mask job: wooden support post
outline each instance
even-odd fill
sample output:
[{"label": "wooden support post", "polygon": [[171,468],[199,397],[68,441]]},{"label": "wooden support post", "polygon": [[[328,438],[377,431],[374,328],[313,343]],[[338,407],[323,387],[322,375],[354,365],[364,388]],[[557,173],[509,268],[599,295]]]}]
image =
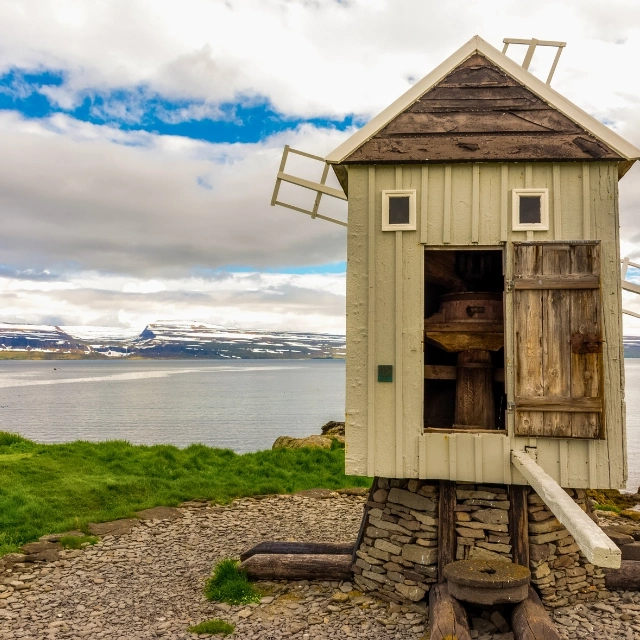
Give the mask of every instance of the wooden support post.
[{"label": "wooden support post", "polygon": [[529,593],[528,598],[514,607],[512,614],[512,627],[515,637],[519,640],[561,640],[561,637],[555,626],[548,615],[534,589],[529,586]]},{"label": "wooden support post", "polygon": [[439,508],[439,526],[438,549],[438,582],[444,582],[444,567],[455,560],[456,546],[455,517],[456,495],[456,483],[451,481],[440,481]]},{"label": "wooden support post", "polygon": [[529,568],[528,514],[527,503],[528,486],[519,485],[510,485],[510,500],[509,521],[510,534],[513,556],[513,562]]},{"label": "wooden support post", "polygon": [[446,583],[432,586],[429,593],[429,610],[430,640],[471,640],[467,615],[462,605],[449,594]]},{"label": "wooden support post", "polygon": [[256,554],[241,563],[240,568],[246,572],[249,578],[261,580],[269,579],[282,580],[348,580],[352,578],[352,564],[351,555],[315,554]]},{"label": "wooden support post", "polygon": [[513,450],[511,456],[513,465],[531,485],[536,492],[556,517],[566,528],[573,537],[589,562],[598,566],[618,569],[621,565],[621,551],[606,535],[600,528],[534,460],[525,451]]}]

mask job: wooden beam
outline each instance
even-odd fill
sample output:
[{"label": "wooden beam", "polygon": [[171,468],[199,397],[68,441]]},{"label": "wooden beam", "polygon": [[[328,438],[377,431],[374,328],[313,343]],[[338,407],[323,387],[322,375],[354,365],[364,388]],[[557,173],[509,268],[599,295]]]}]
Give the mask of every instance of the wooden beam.
[{"label": "wooden beam", "polygon": [[429,593],[429,612],[430,640],[471,640],[469,626],[466,611],[458,601],[449,594],[446,583],[432,586]]},{"label": "wooden beam", "polygon": [[579,413],[586,412],[601,412],[603,408],[602,405],[602,399],[597,397],[566,397],[544,396],[516,396],[516,411],[569,412]]},{"label": "wooden beam", "polygon": [[[424,379],[443,380],[457,380],[457,367],[448,365],[424,365]],[[504,369],[502,368],[493,369],[493,380],[497,382],[505,382]]]},{"label": "wooden beam", "polygon": [[246,572],[249,578],[262,580],[347,580],[352,578],[352,555],[318,554],[257,554],[241,563],[240,568]]},{"label": "wooden beam", "polygon": [[528,598],[514,607],[512,614],[512,627],[514,634],[518,640],[561,640],[562,637],[551,620],[534,589],[530,586],[528,592]]},{"label": "wooden beam", "polygon": [[241,554],[239,559],[242,561],[259,554],[315,554],[338,555],[353,555],[355,546],[353,542],[343,543],[326,543],[304,542],[272,541],[263,541]]},{"label": "wooden beam", "polygon": [[511,485],[509,489],[510,495],[509,526],[513,557],[513,562],[528,568],[529,564],[528,514],[527,501],[528,487],[521,485]]},{"label": "wooden beam", "polygon": [[597,566],[612,568],[619,568],[621,564],[621,553],[618,548],[595,523],[539,465],[524,451],[512,450],[511,455],[512,465],[517,469],[573,537],[589,562]]},{"label": "wooden beam", "polygon": [[279,171],[277,175],[277,179],[305,188],[315,191],[343,200],[347,200],[347,198],[341,190],[330,187],[317,182],[310,181],[305,179],[296,177],[292,175]]},{"label": "wooden beam", "polygon": [[456,546],[455,516],[456,496],[456,483],[451,481],[440,481],[439,507],[438,564],[438,578],[439,582],[444,582],[444,567],[455,560]]},{"label": "wooden beam", "polygon": [[569,274],[565,275],[538,275],[533,277],[523,278],[515,278],[514,283],[515,289],[524,290],[553,289],[598,289],[600,286],[600,278],[598,275],[586,274]]},{"label": "wooden beam", "polygon": [[620,569],[609,569],[605,570],[605,585],[608,589],[619,590],[640,590],[640,561],[630,560],[622,560]]}]

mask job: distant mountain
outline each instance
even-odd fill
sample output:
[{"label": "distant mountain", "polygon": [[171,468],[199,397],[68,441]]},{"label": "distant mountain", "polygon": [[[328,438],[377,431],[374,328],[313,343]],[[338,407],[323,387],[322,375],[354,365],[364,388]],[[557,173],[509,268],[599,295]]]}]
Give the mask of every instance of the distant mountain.
[{"label": "distant mountain", "polygon": [[112,327],[62,327],[43,325],[23,325],[0,323],[0,357],[43,358],[128,358],[133,357],[156,358],[178,358],[193,357],[221,359],[272,358],[306,359],[313,358],[343,358],[345,354],[345,337],[340,335],[286,332],[247,331],[203,323],[190,323],[169,322],[148,325],[140,334]]}]

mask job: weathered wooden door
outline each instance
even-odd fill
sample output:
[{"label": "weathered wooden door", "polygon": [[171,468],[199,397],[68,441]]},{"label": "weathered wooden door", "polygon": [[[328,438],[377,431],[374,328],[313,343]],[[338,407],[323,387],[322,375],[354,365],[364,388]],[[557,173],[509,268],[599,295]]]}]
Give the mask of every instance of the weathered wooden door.
[{"label": "weathered wooden door", "polygon": [[603,436],[602,334],[600,276],[600,254],[598,241],[514,243],[513,307],[515,366],[515,434],[522,436],[597,438]]}]

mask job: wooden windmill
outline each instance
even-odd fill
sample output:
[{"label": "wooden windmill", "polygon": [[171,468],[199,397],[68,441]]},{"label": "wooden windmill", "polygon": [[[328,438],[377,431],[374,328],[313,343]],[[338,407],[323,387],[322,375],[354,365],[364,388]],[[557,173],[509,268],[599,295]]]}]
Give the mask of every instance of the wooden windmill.
[{"label": "wooden windmill", "polygon": [[[398,518],[399,491],[433,498],[439,514],[436,555],[408,560],[415,568],[437,566],[435,577],[422,569],[394,584],[395,575],[378,584],[373,571],[360,567],[359,584],[406,596],[414,582],[425,592],[451,561],[483,556],[470,535],[456,534],[456,509],[472,494],[506,495],[509,525],[498,555],[528,568],[531,532],[544,527],[527,524],[527,512],[547,509],[576,546],[575,566],[620,566],[620,551],[589,517],[583,490],[625,487],[626,459],[618,200],[617,183],[640,156],[640,150],[548,86],[565,42],[506,39],[503,53],[476,36],[321,161],[326,163],[321,183],[295,183],[317,191],[316,206],[304,212],[316,218],[321,194],[348,199],[346,461],[347,473],[377,477],[376,522],[383,522],[378,512]],[[526,70],[538,45],[559,48],[546,84]],[[505,55],[510,44],[528,44],[523,66]],[[542,596],[575,602],[578,593],[547,587]],[[331,166],[345,193],[323,186]],[[272,203],[278,204],[278,186],[282,180],[296,181],[281,169]],[[360,548],[375,548],[365,526]],[[498,509],[464,503],[472,523],[477,508]],[[497,549],[493,535],[485,538],[481,550]],[[421,509],[404,506],[415,519]]]}]

